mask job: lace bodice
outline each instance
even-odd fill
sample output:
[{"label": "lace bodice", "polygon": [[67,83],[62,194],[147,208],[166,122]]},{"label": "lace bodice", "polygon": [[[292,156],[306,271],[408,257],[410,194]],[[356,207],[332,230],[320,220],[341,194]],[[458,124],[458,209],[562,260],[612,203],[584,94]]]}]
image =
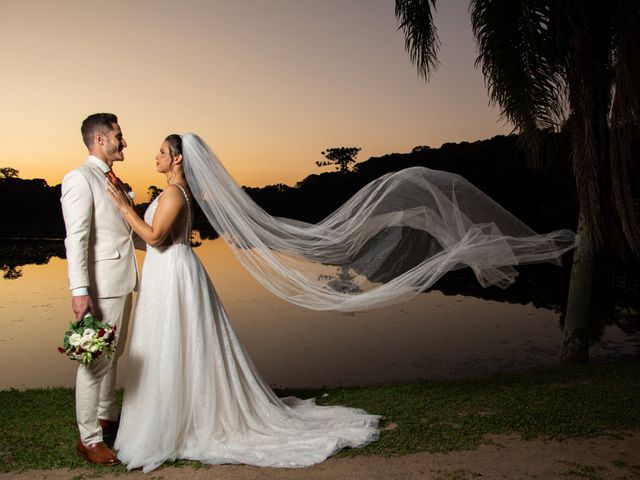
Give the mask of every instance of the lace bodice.
[{"label": "lace bodice", "polygon": [[[172,231],[170,235],[171,240],[170,245],[183,244],[190,245],[190,241],[192,224],[192,211],[190,199],[184,188],[180,184],[175,184],[181,191],[185,198],[187,207],[186,211],[183,215],[187,215],[184,232],[179,233]],[[162,192],[149,206],[146,211],[144,216],[144,220],[148,225],[152,225],[153,220],[158,204],[160,198],[164,192]]]}]

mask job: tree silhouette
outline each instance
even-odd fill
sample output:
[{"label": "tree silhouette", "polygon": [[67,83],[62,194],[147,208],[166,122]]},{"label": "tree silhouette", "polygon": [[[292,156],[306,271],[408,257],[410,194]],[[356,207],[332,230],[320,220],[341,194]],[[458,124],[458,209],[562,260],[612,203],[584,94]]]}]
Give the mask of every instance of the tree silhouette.
[{"label": "tree silhouette", "polygon": [[[636,153],[640,128],[640,50],[636,47],[640,41],[640,4],[631,0],[617,0],[610,2],[560,2],[549,0],[530,2],[511,2],[507,0],[471,0],[469,9],[479,52],[477,62],[482,70],[492,103],[499,105],[503,116],[512,122],[530,153],[531,164],[540,170],[557,159],[556,145],[545,143],[545,132],[565,131],[569,133],[572,165],[580,208],[578,231],[581,239],[574,252],[574,263],[568,297],[561,359],[567,362],[586,362],[588,358],[588,339],[590,308],[595,253],[611,246],[620,255],[629,247],[635,255],[640,254],[640,224],[632,206],[632,179],[637,166]],[[437,0],[396,0],[396,16],[405,35],[405,46],[420,75],[427,79],[437,65],[438,38],[432,14]]]},{"label": "tree silhouette", "polygon": [[412,149],[412,153],[417,153],[426,152],[432,150],[432,147],[423,145],[419,145],[421,146],[416,146]]},{"label": "tree silhouette", "polygon": [[0,167],[0,178],[18,178],[19,176],[19,171],[13,168],[9,167]]},{"label": "tree silhouette", "polygon": [[328,159],[323,161],[317,161],[316,164],[319,167],[334,165],[336,169],[343,173],[347,173],[349,171],[351,164],[355,163],[355,158],[362,149],[358,147],[337,147],[333,148],[329,148],[320,153]]},{"label": "tree silhouette", "polygon": [[149,196],[149,202],[151,202],[155,200],[163,191],[164,190],[159,188],[154,185],[150,185],[148,188],[147,192]]}]

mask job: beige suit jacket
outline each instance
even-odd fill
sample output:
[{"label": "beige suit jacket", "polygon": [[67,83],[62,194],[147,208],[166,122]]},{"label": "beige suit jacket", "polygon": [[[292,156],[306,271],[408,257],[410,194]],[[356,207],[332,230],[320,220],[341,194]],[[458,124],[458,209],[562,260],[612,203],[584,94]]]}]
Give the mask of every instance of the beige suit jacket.
[{"label": "beige suit jacket", "polygon": [[100,160],[90,156],[85,164],[68,173],[63,179],[61,193],[61,201],[66,230],[65,244],[68,266],[69,289],[87,287],[90,295],[95,298],[115,297],[125,295],[137,288],[138,276],[132,232],[109,197],[105,187],[106,176],[97,164]]}]

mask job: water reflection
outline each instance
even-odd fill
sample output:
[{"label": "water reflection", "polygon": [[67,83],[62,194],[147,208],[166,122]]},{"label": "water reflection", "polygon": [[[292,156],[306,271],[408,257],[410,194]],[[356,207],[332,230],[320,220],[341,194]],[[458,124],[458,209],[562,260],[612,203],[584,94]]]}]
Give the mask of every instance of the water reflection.
[{"label": "water reflection", "polygon": [[14,280],[22,276],[22,266],[30,264],[34,264],[38,265],[47,264],[52,257],[66,258],[63,241],[60,239],[26,239],[15,238],[13,239],[0,239],[0,269],[3,273],[4,280]]},{"label": "water reflection", "polygon": [[343,293],[358,293],[363,291],[354,280],[356,279],[356,275],[351,268],[344,266],[338,266],[337,271],[334,275],[320,274],[318,279],[327,283],[327,286],[331,289]]},{"label": "water reflection", "polygon": [[[516,283],[505,290],[497,288],[482,288],[469,268],[449,272],[437,282],[433,289],[438,290],[447,295],[459,295],[472,296],[483,299],[524,305],[532,303],[536,307],[551,309],[558,312],[562,311],[568,286],[570,271],[570,263],[566,261],[562,268],[549,264],[526,265],[518,267],[520,274]],[[23,266],[31,264],[40,265],[47,264],[51,258],[66,259],[63,239],[0,239],[0,266],[5,280],[14,280],[23,277]],[[326,282],[329,287],[339,291],[354,293],[360,291],[359,284],[367,285],[382,279],[376,278],[360,278],[358,282],[354,281],[361,274],[351,267],[327,265],[324,271],[320,268],[318,279]],[[192,246],[198,247],[208,240],[217,238],[216,233],[194,232],[191,242]],[[285,260],[294,261],[285,254],[280,254]],[[408,268],[403,263],[402,272]]]},{"label": "water reflection", "polygon": [[[563,293],[554,294],[557,284],[539,284],[525,272],[511,289],[473,289],[473,278],[460,271],[438,283],[438,289],[421,295],[403,305],[356,313],[313,312],[284,302],[261,287],[239,264],[222,241],[206,241],[196,250],[211,277],[238,333],[260,372],[270,384],[284,386],[358,385],[477,374],[556,363],[561,339],[559,307]],[[0,283],[0,388],[73,385],[75,364],[55,351],[72,317],[62,242],[56,246],[37,246],[31,256],[36,262],[18,264],[17,254],[5,256],[21,269],[22,277]],[[595,359],[636,355],[640,344],[635,311],[620,309],[620,322],[603,326],[601,338],[590,351]],[[120,365],[119,382],[121,386],[126,370],[126,355]],[[336,279],[353,273],[333,271]],[[476,296],[460,296],[459,291],[471,291]]]}]

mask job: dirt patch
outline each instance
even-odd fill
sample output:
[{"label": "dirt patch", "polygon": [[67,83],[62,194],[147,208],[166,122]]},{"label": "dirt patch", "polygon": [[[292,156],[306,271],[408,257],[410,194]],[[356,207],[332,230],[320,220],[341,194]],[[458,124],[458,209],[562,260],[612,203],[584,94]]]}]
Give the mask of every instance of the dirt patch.
[{"label": "dirt patch", "polygon": [[105,480],[125,479],[166,480],[190,479],[243,480],[335,480],[339,479],[360,480],[401,480],[413,479],[436,480],[470,480],[478,478],[496,480],[568,479],[611,480],[615,479],[640,480],[640,432],[628,432],[611,435],[562,441],[524,440],[517,436],[496,435],[486,439],[488,443],[475,450],[449,453],[421,453],[397,457],[360,456],[353,458],[332,458],[319,465],[302,469],[259,468],[239,465],[205,466],[201,468],[181,467],[162,467],[147,475],[137,471],[122,475],[105,474],[97,475],[94,471],[78,469],[70,470],[63,469],[0,474],[0,480],[11,479],[22,480],[36,478],[51,480],[80,480],[98,478]]}]

